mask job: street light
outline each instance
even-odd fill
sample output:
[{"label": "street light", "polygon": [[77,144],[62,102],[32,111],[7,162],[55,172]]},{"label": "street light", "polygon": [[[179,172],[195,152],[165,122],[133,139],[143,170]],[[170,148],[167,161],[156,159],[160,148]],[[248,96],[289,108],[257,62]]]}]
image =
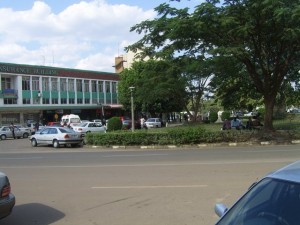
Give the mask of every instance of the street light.
[{"label": "street light", "polygon": [[131,94],[131,118],[132,122],[131,129],[133,133],[134,131],[134,123],[135,125],[134,120],[134,113],[133,98],[133,91],[135,87],[131,86],[132,87],[129,87]]}]

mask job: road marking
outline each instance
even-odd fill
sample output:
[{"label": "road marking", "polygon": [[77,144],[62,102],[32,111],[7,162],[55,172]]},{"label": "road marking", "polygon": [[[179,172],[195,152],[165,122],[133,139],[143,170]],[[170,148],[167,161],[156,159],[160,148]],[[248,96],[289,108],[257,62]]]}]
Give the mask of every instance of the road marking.
[{"label": "road marking", "polygon": [[120,157],[137,157],[152,156],[166,156],[170,154],[132,154],[126,155],[128,154],[124,155],[126,154],[121,154],[117,155],[112,155],[100,156],[104,158]]},{"label": "road marking", "polygon": [[141,164],[123,164],[101,165],[73,165],[67,166],[59,165],[53,166],[49,165],[39,166],[0,166],[1,169],[7,169],[11,168],[18,169],[24,169],[45,168],[95,168],[99,168],[120,167],[152,167],[159,166],[163,167],[172,166],[191,166],[212,165],[226,165],[247,164],[253,164],[280,163],[287,163],[294,162],[294,159],[286,159],[282,158],[284,159],[272,160],[253,160],[227,161],[229,162],[223,161],[199,162],[183,163],[163,163]]},{"label": "road marking", "polygon": [[165,188],[201,188],[208,187],[208,185],[167,185],[165,186],[107,186],[91,187],[93,189],[148,189]]}]

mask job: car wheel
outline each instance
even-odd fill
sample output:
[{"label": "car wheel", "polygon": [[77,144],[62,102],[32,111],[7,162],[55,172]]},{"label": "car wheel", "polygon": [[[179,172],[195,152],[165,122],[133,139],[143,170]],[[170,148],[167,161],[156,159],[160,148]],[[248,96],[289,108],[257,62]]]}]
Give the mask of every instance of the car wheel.
[{"label": "car wheel", "polygon": [[37,143],[36,139],[32,138],[34,139],[31,139],[31,145],[34,147],[38,146],[37,145]]},{"label": "car wheel", "polygon": [[28,133],[24,133],[23,136],[23,138],[28,138],[29,134]]},{"label": "car wheel", "polygon": [[6,135],[2,134],[1,136],[1,140],[5,140],[6,139]]},{"label": "car wheel", "polygon": [[60,146],[59,141],[58,140],[54,140],[53,143],[53,147],[55,148],[59,148]]}]

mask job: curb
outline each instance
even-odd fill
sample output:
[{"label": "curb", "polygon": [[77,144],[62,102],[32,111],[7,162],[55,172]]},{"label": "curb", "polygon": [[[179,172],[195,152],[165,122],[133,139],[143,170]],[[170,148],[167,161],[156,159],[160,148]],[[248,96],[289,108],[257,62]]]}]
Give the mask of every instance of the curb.
[{"label": "curb", "polygon": [[253,142],[239,142],[219,143],[190,145],[183,145],[179,146],[175,145],[152,145],[144,146],[146,145],[140,146],[127,146],[123,145],[107,146],[91,146],[91,148],[96,149],[107,149],[111,148],[112,149],[118,150],[125,149],[123,150],[134,149],[142,149],[140,150],[147,149],[145,150],[152,149],[179,149],[194,148],[198,148],[200,149],[210,147],[232,147],[253,146],[259,146],[280,145],[293,145],[300,144],[300,140],[291,140],[293,141],[277,142],[273,141]]}]

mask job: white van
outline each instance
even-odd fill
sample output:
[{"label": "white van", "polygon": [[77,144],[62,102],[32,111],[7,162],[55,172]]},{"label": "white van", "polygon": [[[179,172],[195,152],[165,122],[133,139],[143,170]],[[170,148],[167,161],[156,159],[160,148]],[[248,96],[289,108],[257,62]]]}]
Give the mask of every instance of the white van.
[{"label": "white van", "polygon": [[81,123],[81,120],[79,116],[74,114],[69,114],[71,115],[63,115],[61,119],[61,125],[64,126],[70,126],[72,127],[73,125],[77,125]]}]

